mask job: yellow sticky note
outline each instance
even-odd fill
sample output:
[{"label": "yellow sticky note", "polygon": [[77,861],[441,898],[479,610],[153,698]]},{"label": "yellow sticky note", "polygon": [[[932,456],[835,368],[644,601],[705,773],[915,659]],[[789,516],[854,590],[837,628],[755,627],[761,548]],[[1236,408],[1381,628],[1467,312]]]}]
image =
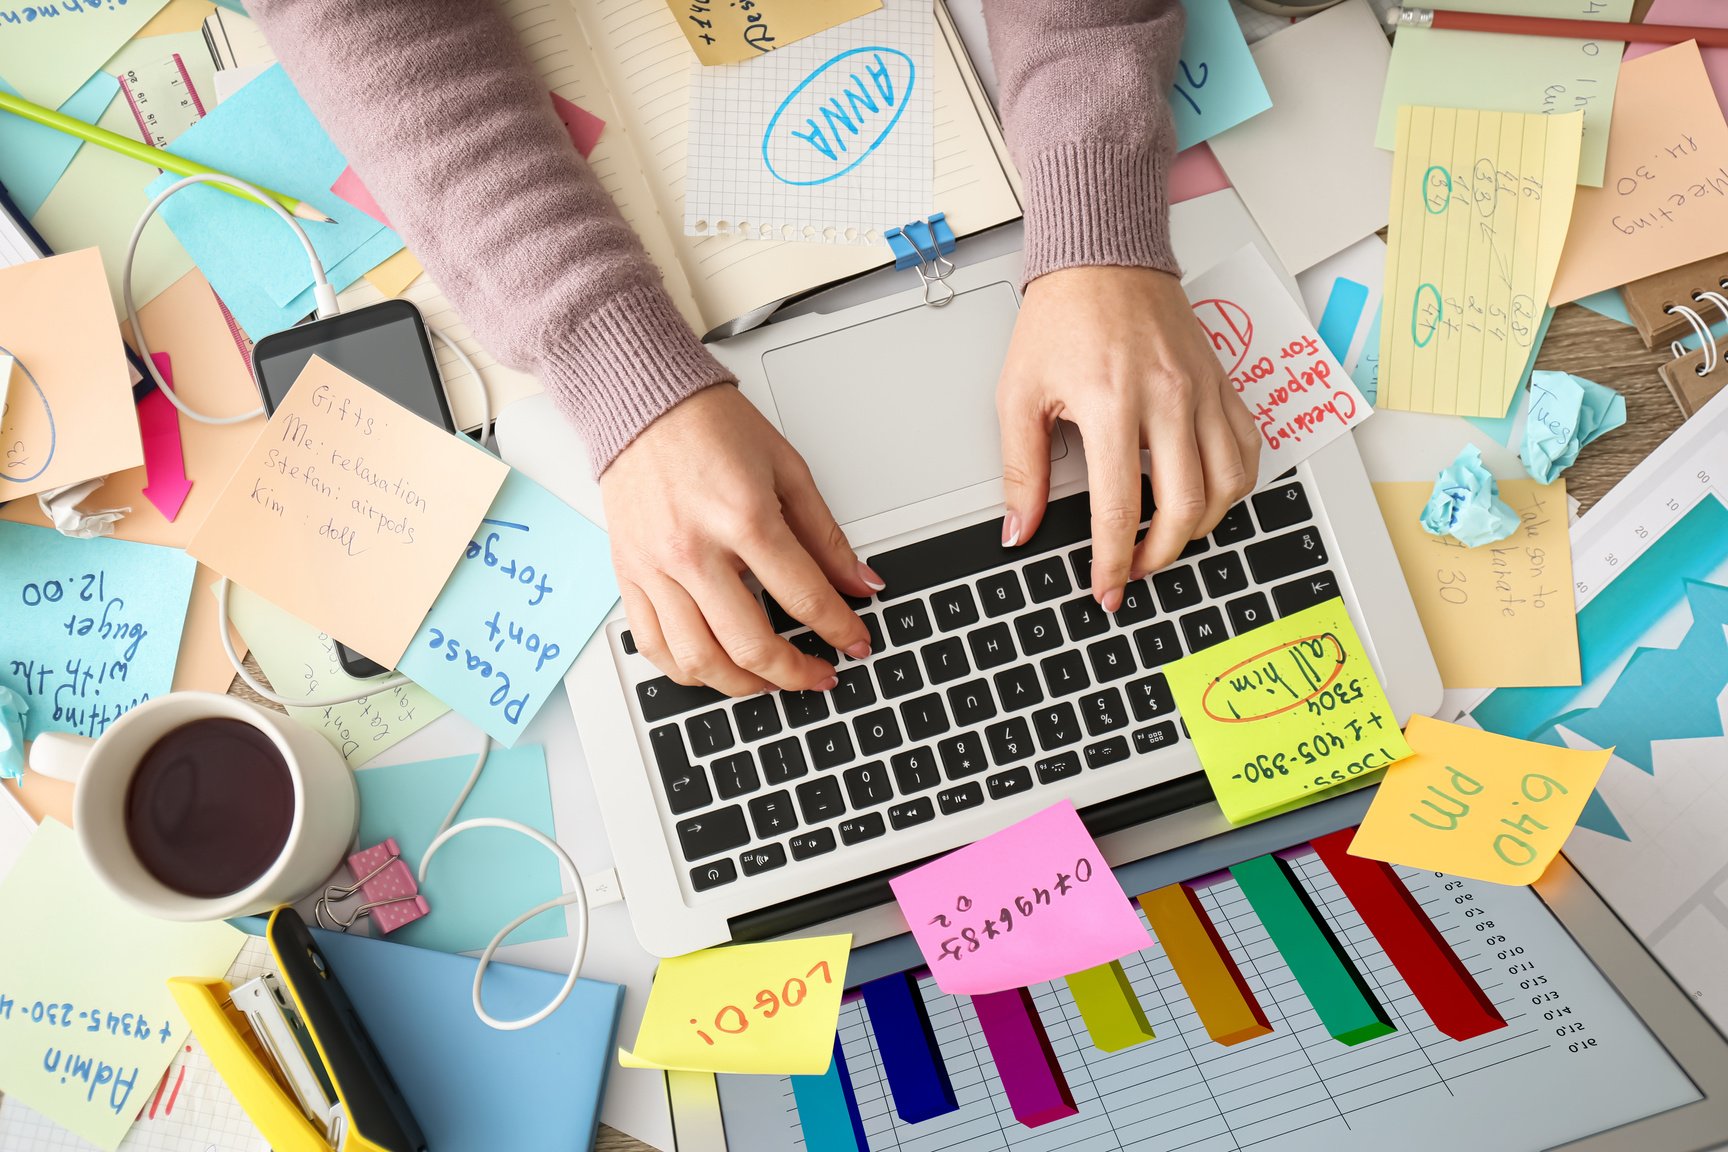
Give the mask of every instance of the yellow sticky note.
[{"label": "yellow sticky note", "polygon": [[743,62],[882,8],[880,0],[669,0],[668,7],[703,66]]},{"label": "yellow sticky note", "polygon": [[1450,536],[1435,537],[1422,529],[1418,518],[1433,492],[1431,482],[1376,483],[1373,489],[1446,688],[1568,686],[1580,684],[1580,664],[1564,478],[1545,486],[1530,479],[1500,480],[1500,495],[1519,515],[1522,523],[1510,537],[1486,546],[1468,549]]},{"label": "yellow sticky note", "polygon": [[402,249],[364,274],[364,279],[386,297],[396,298],[423,273],[423,267],[414,255],[406,249]]},{"label": "yellow sticky note", "polygon": [[307,365],[241,461],[186,550],[202,562],[381,664],[392,667],[412,638],[505,478],[507,466],[466,440],[448,433],[316,356]]},{"label": "yellow sticky note", "polygon": [[847,934],[713,948],[662,961],[657,971],[633,1051],[619,1050],[619,1061],[624,1067],[782,1075],[819,1074],[827,1070],[832,1056],[852,937]]},{"label": "yellow sticky note", "polygon": [[1548,115],[1403,106],[1397,120],[1377,407],[1468,416],[1504,416],[1530,355],[1566,237],[1577,185],[1583,114]]},{"label": "yellow sticky note", "polygon": [[1169,685],[1226,819],[1238,825],[1321,799],[1333,787],[1362,780],[1411,753],[1341,599],[1332,599],[1176,661],[1165,669]]},{"label": "yellow sticky note", "polygon": [[1389,769],[1348,850],[1354,855],[1501,884],[1528,884],[1538,879],[1570,834],[1606,766],[1612,751],[1579,751],[1520,740],[1415,715],[1404,733],[1415,755]]}]

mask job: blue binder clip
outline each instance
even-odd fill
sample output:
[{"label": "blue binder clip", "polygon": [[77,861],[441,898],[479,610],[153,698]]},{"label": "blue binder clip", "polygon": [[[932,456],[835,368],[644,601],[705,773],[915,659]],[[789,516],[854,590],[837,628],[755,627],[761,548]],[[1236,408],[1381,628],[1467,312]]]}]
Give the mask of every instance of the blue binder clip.
[{"label": "blue binder clip", "polygon": [[955,266],[946,256],[955,249],[956,240],[943,212],[937,212],[926,220],[914,221],[884,233],[894,255],[896,269],[916,268],[924,289],[925,304],[940,308],[953,299],[955,292],[947,281]]}]

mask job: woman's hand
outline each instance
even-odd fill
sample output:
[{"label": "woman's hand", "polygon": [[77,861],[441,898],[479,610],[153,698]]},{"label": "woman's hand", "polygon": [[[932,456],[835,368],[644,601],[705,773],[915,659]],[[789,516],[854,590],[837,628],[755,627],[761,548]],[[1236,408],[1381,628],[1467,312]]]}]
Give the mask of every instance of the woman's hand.
[{"label": "woman's hand", "polygon": [[[1258,467],[1259,439],[1250,415],[1227,381],[1175,276],[1157,270],[1125,267],[1075,267],[1045,274],[1028,285],[999,386],[998,407],[1003,439],[1006,546],[1027,540],[1038,527],[1048,497],[1051,428],[1059,416],[1077,425],[1084,441],[1090,484],[1093,539],[1092,593],[1108,612],[1120,608],[1124,585],[1172,562],[1189,541],[1213,529],[1230,506],[1251,492]],[[1156,509],[1144,541],[1134,544],[1140,515],[1141,449],[1150,450],[1150,475]]]},{"label": "woman's hand", "polygon": [[683,685],[704,684],[735,696],[770,689],[825,690],[837,683],[832,665],[799,651],[773,631],[760,603],[743,583],[742,572],[750,571],[786,612],[809,626],[836,649],[861,660],[870,650],[868,631],[839,594],[867,596],[883,587],[879,578],[857,558],[818,492],[802,458],[735,387],[722,384],[696,392],[660,417],[614,459],[600,479],[616,572],[638,650],[670,677]]}]

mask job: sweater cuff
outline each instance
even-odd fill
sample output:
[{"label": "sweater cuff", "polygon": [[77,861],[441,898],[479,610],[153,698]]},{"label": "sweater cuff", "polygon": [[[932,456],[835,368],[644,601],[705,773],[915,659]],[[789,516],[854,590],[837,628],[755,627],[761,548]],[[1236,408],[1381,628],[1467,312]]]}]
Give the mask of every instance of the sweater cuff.
[{"label": "sweater cuff", "polygon": [[1095,142],[1064,143],[1035,155],[1021,170],[1025,199],[1024,281],[1028,283],[1046,273],[1069,267],[1106,265],[1154,268],[1175,274],[1179,269],[1170,242],[1166,196],[1166,158],[1159,147]]},{"label": "sweater cuff", "polygon": [[605,302],[577,329],[566,344],[551,349],[543,364],[543,383],[586,442],[595,477],[604,472],[614,458],[660,415],[691,395],[711,385],[736,379],[709,353],[659,286],[642,286],[623,292]]}]

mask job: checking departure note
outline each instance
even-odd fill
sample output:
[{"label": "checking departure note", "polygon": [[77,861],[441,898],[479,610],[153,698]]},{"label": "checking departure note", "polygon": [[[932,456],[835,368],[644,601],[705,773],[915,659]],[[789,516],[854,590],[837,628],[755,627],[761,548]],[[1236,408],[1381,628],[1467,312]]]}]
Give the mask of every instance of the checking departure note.
[{"label": "checking departure note", "polygon": [[1341,599],[1332,599],[1184,658],[1166,668],[1169,685],[1226,818],[1236,825],[1254,821],[1315,801],[1339,785],[1362,782],[1411,753]]}]

